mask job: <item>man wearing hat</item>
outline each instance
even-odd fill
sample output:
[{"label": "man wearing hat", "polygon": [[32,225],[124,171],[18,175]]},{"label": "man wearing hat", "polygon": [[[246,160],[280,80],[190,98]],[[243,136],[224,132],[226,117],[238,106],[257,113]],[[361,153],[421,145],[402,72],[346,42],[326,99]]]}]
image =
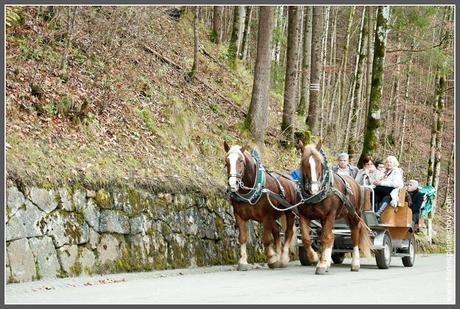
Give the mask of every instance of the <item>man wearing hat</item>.
[{"label": "man wearing hat", "polygon": [[418,229],[418,225],[419,219],[420,209],[424,199],[424,194],[420,192],[418,188],[419,184],[417,180],[412,179],[411,178],[406,185],[407,190],[411,198],[411,202],[409,206],[411,208],[412,212],[412,222],[416,229]]},{"label": "man wearing hat", "polygon": [[334,167],[333,166],[333,171],[338,174],[344,176],[350,176],[354,178],[356,178],[356,177],[359,171],[357,167],[350,164],[349,161],[349,155],[346,153],[340,153],[338,157],[338,165]]}]

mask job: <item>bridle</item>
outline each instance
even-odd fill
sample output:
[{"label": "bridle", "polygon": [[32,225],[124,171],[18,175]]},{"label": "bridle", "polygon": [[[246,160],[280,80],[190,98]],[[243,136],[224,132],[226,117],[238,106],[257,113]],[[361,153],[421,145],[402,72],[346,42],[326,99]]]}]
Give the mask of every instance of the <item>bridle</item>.
[{"label": "bridle", "polygon": [[[251,152],[251,156],[255,163],[256,167],[256,172],[254,185],[251,187],[246,187],[242,179],[243,179],[244,172],[240,174],[241,173],[233,173],[229,174],[227,184],[228,182],[227,192],[230,197],[234,200],[240,202],[246,202],[252,205],[256,204],[262,196],[262,191],[265,186],[266,178],[265,174],[265,170],[261,162],[258,152],[254,148]],[[229,181],[231,177],[237,178],[237,182],[238,190],[235,192],[231,192],[230,187]],[[245,163],[246,156],[242,153],[244,158],[243,163],[243,171],[247,170],[246,169],[246,161]],[[249,190],[249,193],[237,193],[241,189]],[[241,158],[238,159],[241,160]]]},{"label": "bridle", "polygon": [[[317,203],[329,196],[332,191],[331,187],[332,185],[332,176],[331,178],[332,171],[328,167],[327,162],[327,158],[325,154],[321,148],[319,151],[323,159],[321,163],[321,175],[315,182],[310,179],[305,179],[305,177],[301,177],[300,186],[300,192],[302,199],[302,203]],[[311,191],[311,186],[314,184],[318,184],[319,192],[313,195],[306,193]]]},{"label": "bridle", "polygon": [[238,171],[237,169],[236,171],[237,173],[229,173],[227,180],[227,184],[229,184],[229,180],[233,177],[237,179],[237,184],[238,188],[244,188],[243,178],[244,174],[244,172],[246,169],[246,162],[244,153],[240,151],[243,158],[239,157],[238,160],[243,166],[242,170],[244,171],[242,173],[238,173]]}]

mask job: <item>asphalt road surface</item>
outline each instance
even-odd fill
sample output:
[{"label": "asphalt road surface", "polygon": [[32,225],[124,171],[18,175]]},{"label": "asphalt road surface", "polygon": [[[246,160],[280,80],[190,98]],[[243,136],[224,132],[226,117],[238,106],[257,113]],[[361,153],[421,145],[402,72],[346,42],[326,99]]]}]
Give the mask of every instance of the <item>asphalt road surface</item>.
[{"label": "asphalt road surface", "polygon": [[226,266],[133,273],[113,274],[109,275],[47,280],[17,284],[8,284],[5,289],[5,304],[12,304],[135,304],[286,304],[353,304],[357,303],[388,304],[428,303],[451,304],[455,303],[455,268],[453,255],[417,255],[414,267],[408,269],[402,265],[401,258],[392,257],[392,266],[386,270],[377,269],[374,259],[362,259],[360,272],[350,272],[351,259],[346,259],[342,265],[333,265],[328,274],[322,276],[314,274],[315,268],[311,266],[301,266],[299,261],[292,261],[287,269],[270,270],[263,264],[256,264],[251,270],[242,272],[236,271],[234,266]]}]

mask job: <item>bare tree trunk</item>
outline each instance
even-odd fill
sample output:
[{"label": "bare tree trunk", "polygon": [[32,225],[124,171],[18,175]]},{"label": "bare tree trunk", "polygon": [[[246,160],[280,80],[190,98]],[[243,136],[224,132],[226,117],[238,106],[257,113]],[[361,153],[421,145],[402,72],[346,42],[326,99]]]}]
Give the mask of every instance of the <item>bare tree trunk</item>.
[{"label": "bare tree trunk", "polygon": [[198,40],[197,27],[198,11],[198,7],[195,6],[194,9],[194,20],[193,24],[194,42],[194,60],[192,68],[188,75],[191,81],[193,79],[198,67]]},{"label": "bare tree trunk", "polygon": [[[322,65],[322,68],[326,67],[327,59],[328,30],[329,30],[330,11],[331,7],[327,5],[324,16],[324,23],[323,21],[324,29],[322,39],[321,55],[320,57]],[[324,107],[325,98],[326,74],[325,70],[321,70],[321,80],[320,85],[321,92],[320,90],[321,95],[320,100],[320,110],[319,115],[320,119],[319,130],[319,136],[321,137],[323,136],[324,114],[325,114]]]},{"label": "bare tree trunk", "polygon": [[242,41],[242,46],[240,54],[240,59],[245,60],[247,54],[248,44],[250,32],[250,26],[252,11],[252,7],[248,5],[246,12],[244,28],[243,36]]},{"label": "bare tree trunk", "polygon": [[211,35],[211,41],[217,44],[221,44],[222,40],[222,22],[224,6],[214,6],[213,11],[213,29]]},{"label": "bare tree trunk", "polygon": [[284,102],[283,115],[281,127],[284,138],[283,144],[286,146],[290,145],[294,141],[293,118],[296,105],[296,71],[298,43],[299,11],[299,7],[295,6],[289,6],[288,25],[288,36],[287,57],[286,74],[285,79]]},{"label": "bare tree trunk", "polygon": [[322,16],[323,8],[318,6],[313,6],[312,25],[312,40],[311,63],[310,88],[310,98],[308,112],[306,119],[306,124],[308,125],[309,129],[311,135],[318,135],[316,120],[318,115],[317,111],[318,103],[320,96],[320,83],[321,61],[320,57],[321,41],[321,35],[323,26],[322,23]]},{"label": "bare tree trunk", "polygon": [[350,39],[351,29],[356,8],[355,6],[350,8],[347,29],[345,35],[343,56],[342,60],[339,74],[340,92],[338,110],[337,109],[338,115],[338,121],[342,122],[343,112],[344,114],[344,108],[347,104],[346,99],[346,90],[349,88],[345,88],[345,82],[347,74],[348,58],[349,47]]},{"label": "bare tree trunk", "polygon": [[[368,25],[369,29],[368,36],[368,49],[367,66],[365,94],[366,102],[364,110],[363,108],[362,118],[365,118],[368,113],[369,102],[370,98],[372,78],[373,55],[373,51],[375,32],[375,17],[376,11],[373,6],[368,6]],[[367,123],[364,120],[365,127],[364,125],[365,132]]]},{"label": "bare tree trunk", "polygon": [[[446,89],[445,84],[445,79],[442,75],[439,80],[438,89],[438,100],[436,109],[437,117],[436,133],[435,146],[435,155],[433,167],[433,182],[432,186],[438,191],[440,175],[441,165],[441,158],[442,136],[443,128],[441,115],[444,107],[445,89]],[[435,197],[433,204],[432,214],[434,215],[436,211],[437,202],[437,198]]]},{"label": "bare tree trunk", "polygon": [[[413,57],[413,53],[409,54],[408,66],[406,72],[406,83],[405,88],[404,103],[402,121],[401,126],[400,141],[400,145],[398,157],[398,161],[401,162],[402,160],[403,153],[404,147],[404,141],[405,133],[406,121],[408,105],[409,97],[410,77],[411,79],[410,73],[412,62]],[[414,46],[415,41],[413,41],[412,46]],[[397,124],[393,125],[397,127]]]},{"label": "bare tree trunk", "polygon": [[441,112],[443,108],[444,101],[443,92],[445,88],[445,84],[444,77],[439,77],[439,74],[436,78],[437,82],[436,86],[434,102],[433,103],[433,109],[434,115],[433,119],[431,141],[430,146],[431,152],[428,164],[427,181],[428,184],[434,187],[435,179],[435,164],[436,160],[437,140],[439,133],[441,129]]},{"label": "bare tree trunk", "polygon": [[269,6],[270,7],[259,7],[259,14],[258,38],[257,47],[257,52],[251,102],[246,122],[249,126],[252,134],[258,143],[263,143],[268,119],[268,107],[269,91],[271,75],[270,73],[271,67],[271,49],[273,18],[273,7]]},{"label": "bare tree trunk", "polygon": [[235,6],[233,10],[233,25],[232,32],[228,49],[228,57],[230,65],[230,67],[234,69],[236,66],[236,62],[238,47],[238,38],[239,28],[240,22],[239,24],[240,17],[239,19],[240,13],[240,6]]},{"label": "bare tree trunk", "polygon": [[244,30],[245,22],[246,10],[246,6],[240,6],[239,19],[238,30],[237,49],[237,58],[240,59],[242,59],[238,56],[241,54],[242,50],[242,39]]},{"label": "bare tree trunk", "polygon": [[325,101],[328,105],[325,111],[329,108],[330,110],[329,102],[332,101],[331,97],[333,93],[332,88],[332,81],[335,74],[333,68],[335,68],[336,56],[336,50],[337,26],[337,22],[338,8],[332,7],[331,9],[333,13],[332,30],[330,44],[330,50],[331,50],[329,58],[329,62],[328,67],[329,67],[327,81],[325,87]]},{"label": "bare tree trunk", "polygon": [[307,103],[309,99],[309,87],[308,87],[310,79],[311,52],[312,21],[312,6],[307,6],[304,18],[304,21],[303,28],[304,26],[303,44],[302,74],[301,90],[301,94],[300,103],[297,111],[299,115],[305,115],[305,110],[309,110],[308,109]]},{"label": "bare tree trunk", "polygon": [[380,126],[380,103],[382,95],[383,77],[384,73],[383,69],[385,56],[385,52],[388,24],[390,10],[390,6],[378,6],[378,12],[376,26],[374,49],[374,56],[372,70],[372,83],[367,122],[367,127],[364,139],[363,149],[357,166],[361,167],[363,159],[367,156],[373,155],[377,148],[379,140],[378,135],[378,130]]},{"label": "bare tree trunk", "polygon": [[67,37],[66,46],[65,46],[61,63],[60,69],[64,71],[66,70],[67,65],[67,61],[69,50],[71,45],[72,37],[74,33],[75,25],[75,20],[77,8],[76,6],[70,7],[69,5],[68,10],[68,18]]},{"label": "bare tree trunk", "polygon": [[362,13],[361,21],[360,34],[358,42],[357,55],[356,59],[354,80],[353,93],[351,100],[350,112],[346,131],[345,140],[347,144],[347,151],[351,160],[356,152],[356,142],[357,140],[353,133],[356,131],[358,114],[361,108],[360,103],[360,92],[362,87],[361,82],[364,69],[364,61],[366,57],[367,34],[368,28],[367,29],[366,7],[364,7]]},{"label": "bare tree trunk", "polygon": [[450,198],[451,178],[451,170],[452,164],[454,157],[454,147],[452,147],[451,153],[448,162],[447,166],[447,170],[446,172],[447,174],[446,179],[447,177],[446,184],[444,198],[444,200],[442,204],[442,207],[445,207],[448,202],[448,201]]}]

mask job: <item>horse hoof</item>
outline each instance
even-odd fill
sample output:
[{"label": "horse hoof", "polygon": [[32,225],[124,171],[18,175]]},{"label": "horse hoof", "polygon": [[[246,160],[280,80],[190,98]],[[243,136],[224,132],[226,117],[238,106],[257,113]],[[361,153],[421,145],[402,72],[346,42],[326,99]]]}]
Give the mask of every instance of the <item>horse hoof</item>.
[{"label": "horse hoof", "polygon": [[323,267],[317,267],[315,273],[315,274],[319,275],[323,275],[328,271],[327,268]]},{"label": "horse hoof", "polygon": [[360,266],[353,266],[352,264],[351,269],[351,271],[358,272],[360,268]]},{"label": "horse hoof", "polygon": [[288,267],[288,263],[286,262],[280,262],[279,264],[279,268],[287,268]]},{"label": "horse hoof", "polygon": [[247,264],[238,264],[237,269],[239,271],[248,271],[250,268],[251,267]]}]

